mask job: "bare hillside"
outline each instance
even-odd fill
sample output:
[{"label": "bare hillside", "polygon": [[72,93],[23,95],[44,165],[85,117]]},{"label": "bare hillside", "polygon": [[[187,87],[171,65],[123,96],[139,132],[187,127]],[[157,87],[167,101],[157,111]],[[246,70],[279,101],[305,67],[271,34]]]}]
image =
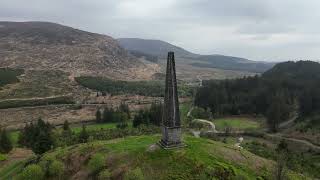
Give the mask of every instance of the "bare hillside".
[{"label": "bare hillside", "polygon": [[0,67],[8,67],[38,70],[62,70],[76,76],[81,75],[94,75],[105,76],[116,79],[148,79],[154,73],[152,69],[134,57],[129,55],[126,51],[118,45],[118,42],[109,36],[92,33],[53,23],[43,22],[0,22]]}]

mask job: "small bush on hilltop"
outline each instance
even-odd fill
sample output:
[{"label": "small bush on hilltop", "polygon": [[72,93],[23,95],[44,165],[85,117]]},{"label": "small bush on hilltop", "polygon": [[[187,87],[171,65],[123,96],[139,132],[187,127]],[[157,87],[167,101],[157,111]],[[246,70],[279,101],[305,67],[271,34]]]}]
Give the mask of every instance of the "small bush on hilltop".
[{"label": "small bush on hilltop", "polygon": [[28,166],[27,166],[18,177],[19,180],[43,180],[45,179],[45,175],[43,171],[39,165],[33,164]]},{"label": "small bush on hilltop", "polygon": [[44,156],[46,157],[42,158],[40,162],[38,163],[44,172],[46,177],[54,177],[56,179],[62,179],[62,178],[64,171],[64,164],[61,162],[55,159],[54,157],[50,156]]},{"label": "small bush on hilltop", "polygon": [[103,170],[103,171],[99,173],[98,179],[101,180],[110,180],[111,178],[111,174],[109,170],[107,169]]},{"label": "small bush on hilltop", "polygon": [[7,156],[3,154],[0,153],[0,162],[3,161],[5,161],[7,158]]},{"label": "small bush on hilltop", "polygon": [[100,170],[102,170],[105,165],[105,156],[103,154],[99,153],[98,153],[94,155],[93,155],[89,161],[88,164],[88,166],[90,170],[93,174],[97,174]]},{"label": "small bush on hilltop", "polygon": [[137,168],[133,170],[130,170],[125,174],[124,179],[127,180],[144,180],[144,177],[141,169],[139,168]]},{"label": "small bush on hilltop", "polygon": [[54,162],[53,160],[49,166],[48,171],[50,177],[55,177],[59,179],[62,177],[64,170],[64,164],[62,162],[55,160]]}]

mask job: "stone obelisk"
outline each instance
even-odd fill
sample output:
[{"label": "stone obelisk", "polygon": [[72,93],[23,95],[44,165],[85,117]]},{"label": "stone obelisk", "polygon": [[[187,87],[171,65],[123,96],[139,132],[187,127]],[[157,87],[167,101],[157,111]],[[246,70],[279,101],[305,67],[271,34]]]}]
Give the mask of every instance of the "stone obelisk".
[{"label": "stone obelisk", "polygon": [[165,85],[164,104],[163,114],[162,121],[162,138],[160,142],[159,143],[163,148],[167,149],[180,147],[184,146],[181,140],[181,133],[180,120],[179,105],[177,89],[176,73],[175,66],[174,52],[170,52],[169,51],[167,60],[166,79]]}]

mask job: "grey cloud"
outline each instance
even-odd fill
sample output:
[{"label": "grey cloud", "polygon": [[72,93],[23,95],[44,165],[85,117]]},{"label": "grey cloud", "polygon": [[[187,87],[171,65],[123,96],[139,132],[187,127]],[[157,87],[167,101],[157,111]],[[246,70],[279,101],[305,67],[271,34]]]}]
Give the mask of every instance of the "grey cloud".
[{"label": "grey cloud", "polygon": [[320,4],[319,0],[310,0],[306,1],[296,0],[204,0],[163,0],[159,1],[145,0],[31,0],[1,0],[0,5],[0,20],[15,21],[51,21],[94,32],[110,35],[116,38],[121,37],[132,37],[160,39],[176,44],[197,53],[212,54],[222,53],[228,55],[240,56],[257,60],[279,60],[299,58],[317,59],[320,53],[314,49],[320,48],[320,26],[318,22],[320,15],[318,8]]}]

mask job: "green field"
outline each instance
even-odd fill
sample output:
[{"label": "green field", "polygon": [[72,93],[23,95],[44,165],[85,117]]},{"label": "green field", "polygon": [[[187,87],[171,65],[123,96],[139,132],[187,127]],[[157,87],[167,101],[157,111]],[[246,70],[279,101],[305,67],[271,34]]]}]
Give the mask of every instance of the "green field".
[{"label": "green field", "polygon": [[[46,168],[42,164],[49,160],[59,161],[70,170],[80,166],[90,171],[88,179],[92,178],[102,172],[109,171],[113,179],[116,178],[116,174],[120,172],[124,175],[135,170],[140,172],[139,175],[146,179],[215,179],[223,177],[227,179],[253,179],[270,177],[274,162],[265,159],[255,155],[245,150],[240,151],[232,146],[206,139],[185,136],[184,141],[187,146],[185,148],[174,150],[168,150],[158,149],[151,151],[147,150],[150,145],[155,144],[160,138],[159,134],[155,136],[135,136],[105,141],[99,141],[62,148],[58,148],[43,155],[37,163],[42,168]],[[14,177],[22,171],[24,167],[19,164],[12,164],[0,170],[0,177]],[[106,160],[95,162],[96,168],[98,165],[98,171],[92,172],[90,170],[91,158],[98,154]],[[66,170],[63,176],[67,179],[71,177]],[[300,178],[296,173],[289,172],[293,177]],[[64,159],[68,159],[72,162],[78,163],[69,163]]]},{"label": "green field", "polygon": [[213,122],[215,125],[217,130],[223,131],[226,127],[230,127],[233,129],[243,130],[256,129],[260,128],[261,124],[262,123],[258,121],[260,120],[245,118],[220,118],[218,119],[214,119]]}]

